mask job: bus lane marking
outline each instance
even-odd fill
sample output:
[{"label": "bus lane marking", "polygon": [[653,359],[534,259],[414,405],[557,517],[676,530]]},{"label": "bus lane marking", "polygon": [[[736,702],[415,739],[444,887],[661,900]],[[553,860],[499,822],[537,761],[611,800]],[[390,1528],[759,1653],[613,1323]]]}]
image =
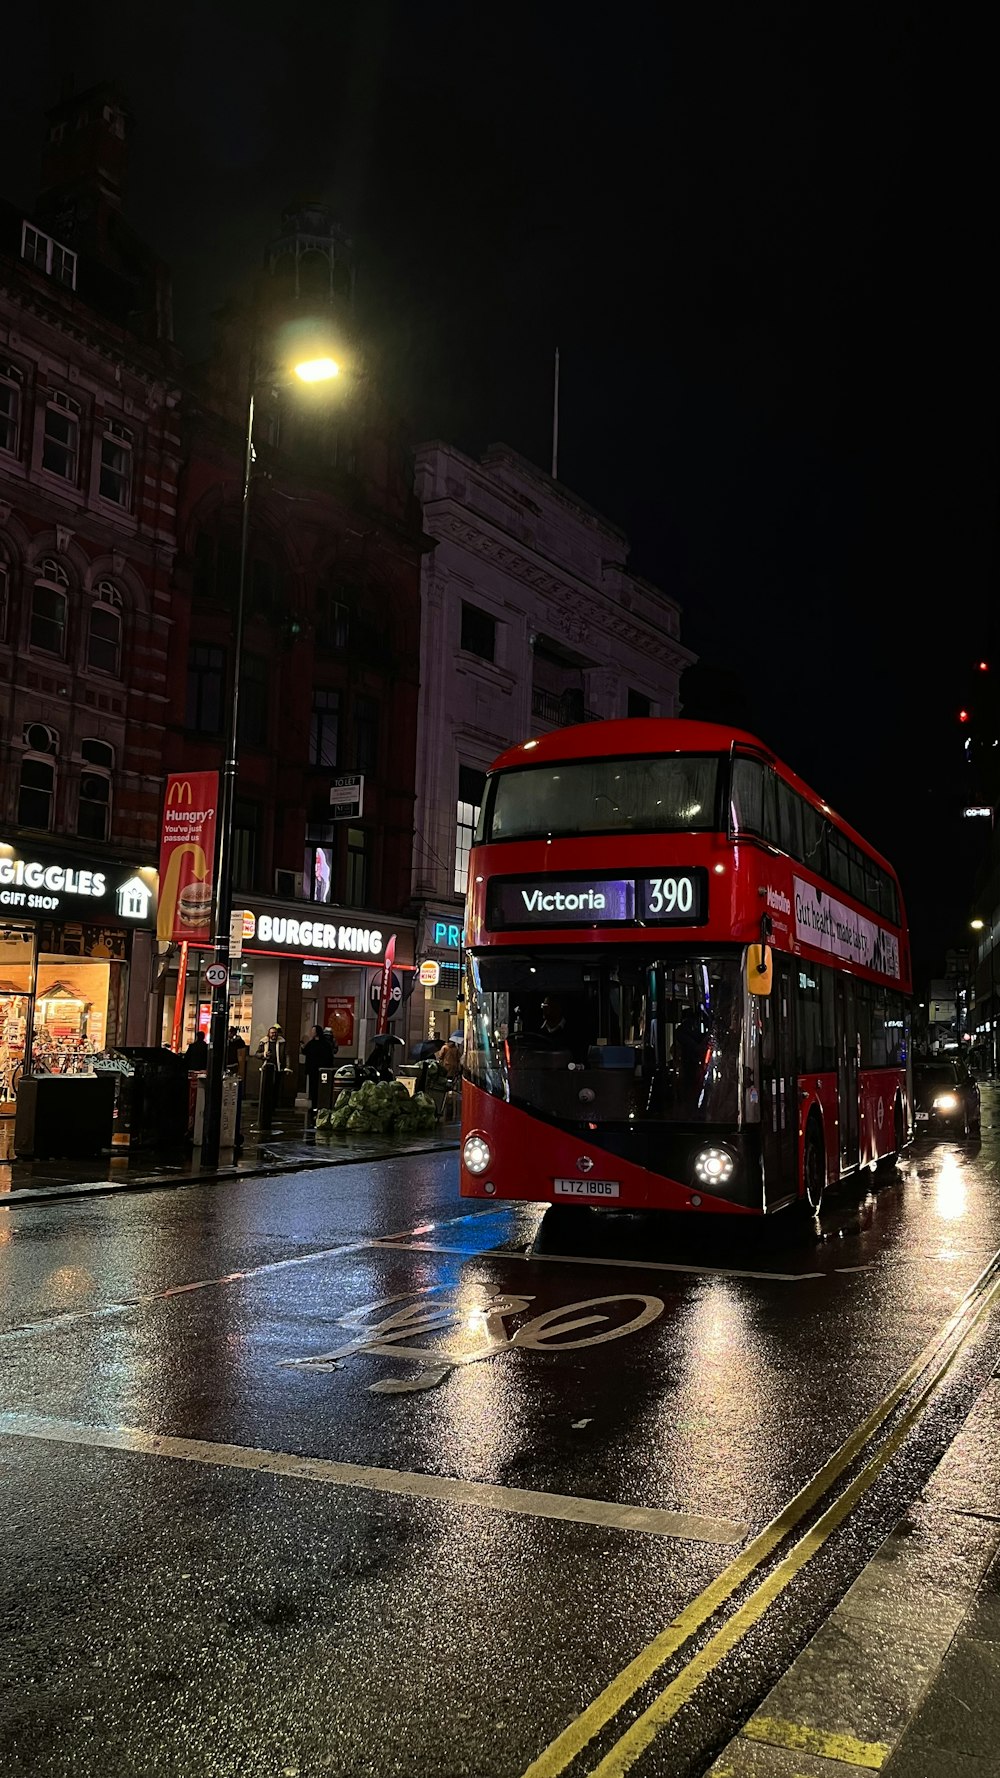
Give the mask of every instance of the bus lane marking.
[{"label": "bus lane marking", "polygon": [[642,1507],[427,1474],[372,1467],[285,1452],[153,1434],[138,1428],[98,1426],[16,1412],[0,1412],[0,1437],[19,1438],[183,1461],[207,1466],[270,1474],[293,1480],[494,1511],[505,1514],[635,1532],[672,1539],[730,1546],[743,1542],[746,1524],[668,1509]]},{"label": "bus lane marking", "polygon": [[181,1294],[215,1288],[273,1274],[291,1268],[369,1252],[390,1251],[407,1240],[435,1230],[473,1221],[479,1216],[490,1217],[503,1213],[498,1206],[484,1210],[424,1223],[399,1233],[380,1237],[367,1236],[327,1248],[289,1255],[282,1259],[234,1271],[217,1277],[169,1286],[131,1298],[109,1303],[98,1303],[83,1309],[63,1311],[0,1330],[0,1345],[82,1322],[123,1314]]},{"label": "bus lane marking", "polygon": [[[509,1329],[507,1323],[528,1312],[535,1296],[498,1292],[481,1283],[470,1287],[485,1294],[483,1302],[470,1308],[468,1300],[442,1299],[443,1286],[429,1286],[347,1311],[333,1322],[354,1332],[355,1337],[335,1348],[313,1356],[280,1361],[280,1367],[333,1373],[348,1359],[361,1354],[409,1361],[417,1366],[417,1375],[380,1379],[368,1385],[369,1392],[384,1394],[416,1393],[436,1387],[455,1370],[514,1349],[548,1352],[573,1351],[606,1343],[643,1329],[664,1314],[664,1300],[637,1292],[597,1297],[550,1308]],[[464,1341],[432,1345],[412,1344],[416,1337],[439,1335],[447,1330],[464,1332]],[[611,1326],[610,1306],[638,1307],[623,1324]],[[387,1307],[393,1311],[376,1322],[369,1318]],[[600,1327],[599,1333],[583,1331]]]}]

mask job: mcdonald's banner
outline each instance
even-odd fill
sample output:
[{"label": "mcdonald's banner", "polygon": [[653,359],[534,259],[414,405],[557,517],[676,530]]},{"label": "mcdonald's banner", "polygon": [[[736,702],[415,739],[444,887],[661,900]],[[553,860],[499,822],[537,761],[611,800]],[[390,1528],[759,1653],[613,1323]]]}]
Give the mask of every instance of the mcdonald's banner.
[{"label": "mcdonald's banner", "polygon": [[211,938],[214,866],[219,780],[218,772],[203,771],[171,774],[167,776],[160,847],[160,895],[156,935],[162,940],[206,942]]}]

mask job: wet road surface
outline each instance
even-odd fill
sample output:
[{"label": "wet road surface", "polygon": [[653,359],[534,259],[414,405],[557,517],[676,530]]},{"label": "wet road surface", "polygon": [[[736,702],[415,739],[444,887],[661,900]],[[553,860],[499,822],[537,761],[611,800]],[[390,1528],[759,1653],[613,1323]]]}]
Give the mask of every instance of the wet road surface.
[{"label": "wet road surface", "polygon": [[0,1774],[197,1778],[212,1774],[433,1778],[702,1773],[850,1581],[926,1476],[996,1363],[994,1316],[984,1314],[905,1440],[800,1575],[706,1672],[665,1730],[626,1766],[617,1741],[674,1667],[642,1653],[720,1582],[929,1349],[1000,1248],[999,1138],[986,1094],[982,1143],[921,1142],[898,1173],[828,1199],[820,1228],[646,1220],[461,1203],[455,1154],[0,1212],[0,1498],[6,1555],[0,1577]]}]

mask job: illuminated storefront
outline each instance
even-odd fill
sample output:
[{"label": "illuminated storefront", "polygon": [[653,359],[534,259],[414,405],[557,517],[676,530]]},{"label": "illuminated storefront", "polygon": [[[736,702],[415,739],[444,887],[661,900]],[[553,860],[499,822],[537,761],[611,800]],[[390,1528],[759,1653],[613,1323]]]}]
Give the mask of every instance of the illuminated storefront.
[{"label": "illuminated storefront", "polygon": [[0,1114],[12,1115],[18,1083],[24,1073],[91,1073],[96,1059],[121,1046],[150,1042],[150,1002],[155,954],[157,872],[149,866],[95,859],[66,844],[0,839]]},{"label": "illuminated storefront", "polygon": [[[282,902],[236,896],[244,915],[242,956],[232,961],[230,972],[231,1017],[253,1053],[272,1024],[282,1026],[293,1063],[297,1060],[297,1045],[313,1024],[331,1027],[343,1059],[366,1054],[376,1027],[371,991],[391,935],[396,937],[394,970],[398,973],[401,1001],[409,996],[413,972],[415,926],[412,920],[349,909],[298,902]],[[212,995],[204,975],[214,955],[207,945],[190,945],[179,1047],[186,1047],[198,1028],[206,1033]],[[173,1028],[178,974],[174,963],[168,981],[164,1013],[164,1037],[168,1042]],[[393,1027],[404,1036],[404,1019],[398,1016]]]},{"label": "illuminated storefront", "polygon": [[454,905],[427,903],[421,910],[418,932],[417,960],[419,964],[437,966],[426,969],[427,981],[417,983],[409,1005],[407,1025],[408,1045],[431,1039],[443,1044],[462,1024],[461,973],[463,933],[462,914]]}]

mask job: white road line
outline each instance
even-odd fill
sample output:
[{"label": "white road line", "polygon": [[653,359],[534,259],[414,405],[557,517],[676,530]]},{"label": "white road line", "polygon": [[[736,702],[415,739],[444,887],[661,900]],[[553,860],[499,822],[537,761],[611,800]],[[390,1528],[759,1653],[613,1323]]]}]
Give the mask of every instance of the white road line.
[{"label": "white road line", "polygon": [[99,1304],[83,1309],[62,1312],[0,1331],[0,1345],[79,1322],[117,1315],[181,1294],[213,1288],[332,1258],[370,1251],[389,1251],[409,1237],[474,1220],[476,1216],[495,1216],[501,1213],[498,1207],[419,1225],[412,1229],[381,1237],[367,1237],[357,1241],[295,1255],[210,1279],[170,1286],[115,1303]]},{"label": "white road line", "polygon": [[290,1479],[494,1510],[504,1513],[639,1532],[687,1541],[734,1545],[745,1541],[746,1524],[677,1511],[629,1506],[611,1502],[386,1469],[213,1442],[155,1435],[135,1428],[92,1426],[44,1416],[0,1412],[0,1435],[153,1456],[213,1466],[271,1474]]},{"label": "white road line", "polygon": [[508,1248],[486,1248],[472,1252],[467,1249],[416,1240],[392,1239],[390,1245],[398,1250],[463,1256],[469,1258],[494,1258],[533,1262],[597,1266],[607,1269],[627,1268],[640,1270],[685,1273],[724,1278],[748,1278],[767,1281],[796,1282],[826,1277],[826,1273],[819,1271],[791,1273],[756,1271],[670,1262],[635,1260],[605,1256],[562,1255]]}]

